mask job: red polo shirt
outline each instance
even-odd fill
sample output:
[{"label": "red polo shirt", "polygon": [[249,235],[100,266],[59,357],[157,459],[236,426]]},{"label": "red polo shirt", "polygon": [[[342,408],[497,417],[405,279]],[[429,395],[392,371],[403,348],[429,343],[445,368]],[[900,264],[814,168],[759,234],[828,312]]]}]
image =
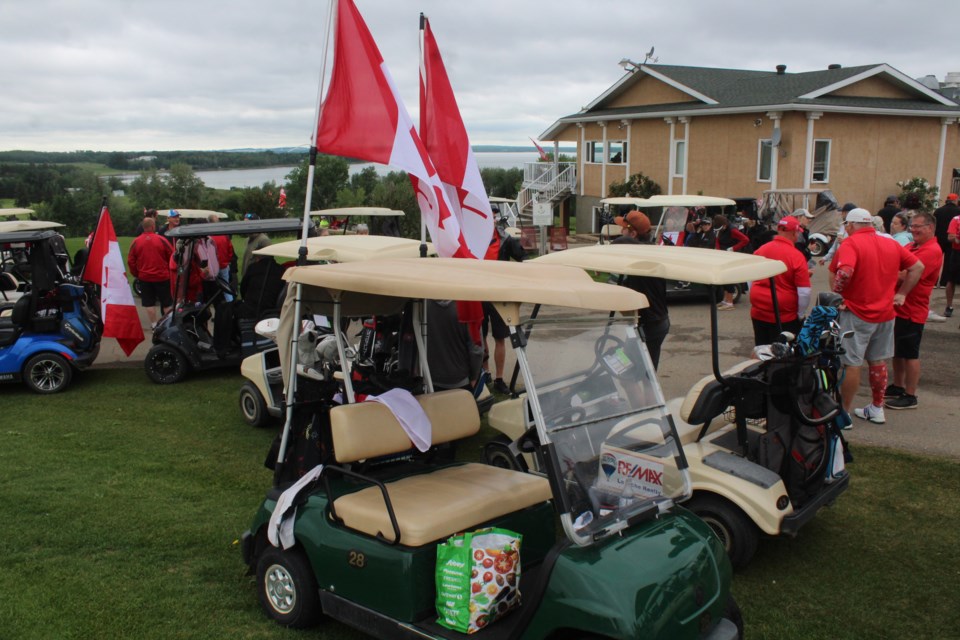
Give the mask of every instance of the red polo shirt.
[{"label": "red polo shirt", "polygon": [[[789,239],[778,235],[755,251],[753,254],[780,261],[786,265],[787,271],[774,278],[782,323],[798,319],[798,287],[810,287],[811,283],[806,260],[803,255]],[[775,323],[776,318],[774,313],[769,278],[752,282],[750,288],[751,317],[762,322]]]},{"label": "red polo shirt", "polygon": [[952,242],[951,244],[953,251],[960,251],[960,216],[956,216],[951,219],[948,225],[947,234],[957,234],[958,241]]},{"label": "red polo shirt", "polygon": [[929,306],[932,291],[938,279],[940,270],[943,260],[943,252],[934,237],[922,244],[910,243],[905,247],[924,264],[924,271],[918,282],[908,295],[903,305],[895,307],[895,313],[897,317],[906,319],[914,323],[925,324],[928,316]]},{"label": "red polo shirt", "polygon": [[878,323],[892,320],[895,316],[893,300],[897,286],[899,271],[907,269],[917,262],[917,258],[892,238],[878,235],[872,227],[858,229],[839,245],[834,262],[829,269],[834,273],[845,267],[852,269],[853,274],[843,290],[842,294],[846,307],[859,318],[867,322]]}]

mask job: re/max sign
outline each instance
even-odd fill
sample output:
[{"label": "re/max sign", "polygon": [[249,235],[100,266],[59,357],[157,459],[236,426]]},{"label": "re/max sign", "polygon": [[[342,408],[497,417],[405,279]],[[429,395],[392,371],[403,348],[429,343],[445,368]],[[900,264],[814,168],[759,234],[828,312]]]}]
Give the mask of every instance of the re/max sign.
[{"label": "re/max sign", "polygon": [[627,478],[635,478],[641,481],[662,486],[663,480],[663,472],[652,469],[639,464],[632,464],[622,459],[618,461],[617,470],[617,474]]}]

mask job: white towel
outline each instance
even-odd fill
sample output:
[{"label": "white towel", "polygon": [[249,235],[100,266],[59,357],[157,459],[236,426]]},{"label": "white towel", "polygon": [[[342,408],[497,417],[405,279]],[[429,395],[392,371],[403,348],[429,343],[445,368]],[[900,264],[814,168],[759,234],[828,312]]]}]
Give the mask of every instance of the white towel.
[{"label": "white towel", "polygon": [[430,448],[432,441],[432,428],[428,417],[419,403],[409,391],[399,388],[395,388],[377,396],[368,395],[365,401],[375,401],[385,405],[397,419],[415,447],[421,452],[425,452]]},{"label": "white towel", "polygon": [[295,503],[298,495],[303,488],[318,477],[322,471],[324,465],[317,465],[281,494],[268,523],[268,540],[275,547],[282,545],[283,549],[288,549],[295,545],[294,528],[294,523],[296,515],[296,508]]}]

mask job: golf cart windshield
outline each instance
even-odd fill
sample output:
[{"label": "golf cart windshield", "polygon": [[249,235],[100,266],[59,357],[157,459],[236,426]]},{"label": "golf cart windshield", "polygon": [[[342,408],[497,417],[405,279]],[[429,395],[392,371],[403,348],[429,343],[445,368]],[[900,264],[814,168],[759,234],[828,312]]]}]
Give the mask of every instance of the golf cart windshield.
[{"label": "golf cart windshield", "polygon": [[547,438],[552,445],[552,468],[562,492],[558,506],[567,536],[582,546],[616,533],[639,519],[653,516],[673,500],[689,496],[690,488],[676,437],[650,357],[639,337],[634,319],[599,314],[551,315],[533,320],[526,350],[531,380],[527,380],[528,402],[537,404]]}]

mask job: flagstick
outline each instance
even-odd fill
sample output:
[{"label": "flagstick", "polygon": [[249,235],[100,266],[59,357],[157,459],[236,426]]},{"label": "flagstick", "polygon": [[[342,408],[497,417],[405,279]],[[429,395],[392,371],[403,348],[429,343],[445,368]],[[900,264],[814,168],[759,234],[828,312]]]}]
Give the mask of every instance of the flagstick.
[{"label": "flagstick", "polygon": [[[322,93],[332,26],[336,17],[335,6],[336,0],[330,0],[327,23],[322,52],[321,70],[315,107],[315,114],[312,124],[311,144],[308,167],[307,184],[301,232],[301,243],[298,251],[297,266],[306,265],[307,244],[315,169],[317,153],[316,138],[322,101]],[[275,469],[274,480],[275,485],[279,484],[283,469],[289,437],[292,427],[294,403],[297,386],[298,343],[302,327],[301,317],[302,309],[302,284],[296,284],[294,310],[295,320],[291,339],[290,364],[289,374],[284,394],[286,404],[285,421]]]},{"label": "flagstick", "polygon": [[[424,108],[422,96],[425,91],[426,76],[425,73],[424,48],[424,32],[426,17],[421,11],[419,25],[419,51],[420,81],[421,102],[420,107],[420,129],[419,133],[422,135],[424,128]],[[420,249],[420,257],[424,259],[427,255],[426,234],[425,219],[421,210],[420,221],[421,238]]]}]

